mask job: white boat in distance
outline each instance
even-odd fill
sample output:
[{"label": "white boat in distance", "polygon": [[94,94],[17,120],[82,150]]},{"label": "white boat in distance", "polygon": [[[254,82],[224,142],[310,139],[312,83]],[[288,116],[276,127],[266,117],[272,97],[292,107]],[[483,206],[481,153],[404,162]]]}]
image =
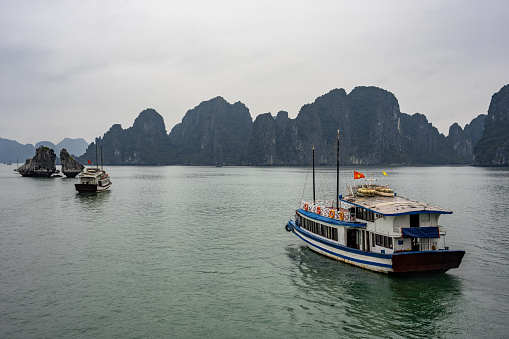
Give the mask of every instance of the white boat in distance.
[{"label": "white boat in distance", "polygon": [[101,192],[109,189],[112,184],[108,175],[106,172],[98,168],[86,168],[84,172],[78,173],[77,178],[81,181],[75,185],[76,190],[81,193],[90,193]]},{"label": "white boat in distance", "polygon": [[[79,179],[79,183],[75,184],[76,190],[80,193],[93,193],[105,191],[111,187],[112,183],[108,174],[104,171],[103,167],[102,146],[101,149],[101,170],[98,166],[94,167],[87,168],[75,177]],[[96,163],[97,161],[97,144],[96,146]],[[91,164],[90,160],[88,164]]]},{"label": "white boat in distance", "polygon": [[[340,261],[374,271],[392,274],[397,273],[441,272],[458,267],[466,251],[458,250],[450,250],[445,245],[446,230],[438,222],[440,215],[453,213],[448,210],[424,203],[401,197],[386,185],[373,185],[370,179],[366,184],[349,187],[347,197],[339,196],[335,207],[332,201],[315,201],[313,187],[313,200],[301,201],[300,207],[295,211],[295,220],[290,220],[286,226],[286,230],[293,233],[303,241],[311,250]],[[362,173],[354,172],[354,179],[365,178]],[[338,142],[338,174],[339,172],[339,140]]]}]

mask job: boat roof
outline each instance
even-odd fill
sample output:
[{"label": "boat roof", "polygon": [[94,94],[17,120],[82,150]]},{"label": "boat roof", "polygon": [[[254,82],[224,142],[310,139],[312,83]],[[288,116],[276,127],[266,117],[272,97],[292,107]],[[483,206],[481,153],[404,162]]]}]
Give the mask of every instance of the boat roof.
[{"label": "boat roof", "polygon": [[411,214],[422,214],[426,213],[435,214],[452,214],[452,211],[448,210],[432,205],[426,203],[413,200],[399,196],[388,197],[376,195],[372,197],[364,197],[350,196],[339,200],[368,210],[369,210],[375,213],[390,216],[397,216]]},{"label": "boat roof", "polygon": [[98,168],[86,168],[85,170],[77,175],[77,177],[97,177],[101,175],[106,173]]}]

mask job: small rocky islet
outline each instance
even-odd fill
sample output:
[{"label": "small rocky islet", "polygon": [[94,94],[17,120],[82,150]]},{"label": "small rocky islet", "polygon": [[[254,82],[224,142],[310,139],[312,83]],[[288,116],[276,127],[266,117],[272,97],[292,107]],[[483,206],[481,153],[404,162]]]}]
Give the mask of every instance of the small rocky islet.
[{"label": "small rocky islet", "polygon": [[[56,156],[54,150],[48,147],[42,146],[36,149],[35,157],[26,159],[25,163],[16,170],[24,177],[50,177],[59,172],[58,171],[55,164]],[[66,177],[73,178],[84,169],[84,166],[77,161],[69,154],[65,148],[60,151],[60,156],[62,168],[62,172]]]}]

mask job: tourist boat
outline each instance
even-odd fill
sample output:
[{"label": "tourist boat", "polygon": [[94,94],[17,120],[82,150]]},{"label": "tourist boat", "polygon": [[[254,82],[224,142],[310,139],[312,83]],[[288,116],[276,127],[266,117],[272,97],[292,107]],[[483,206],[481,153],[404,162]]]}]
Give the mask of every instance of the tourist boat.
[{"label": "tourist boat", "polygon": [[[105,191],[109,189],[112,184],[108,174],[104,171],[102,163],[102,146],[101,148],[101,169],[99,166],[86,168],[83,172],[80,173],[75,177],[79,179],[79,183],[75,184],[76,190],[81,193],[93,193]],[[91,164],[90,160],[88,164]]]},{"label": "tourist boat", "polygon": [[[442,214],[451,214],[451,211],[425,203],[401,197],[386,185],[373,185],[373,179],[367,179],[362,173],[354,172],[354,179],[362,178],[366,180],[366,184],[349,186],[346,197],[339,195],[334,207],[334,201],[319,201],[315,199],[314,178],[314,158],[313,161],[313,200],[303,200],[295,213],[295,220],[290,220],[286,226],[286,230],[293,233],[308,245],[310,249],[321,254],[346,263],[370,270],[391,274],[400,273],[443,272],[459,266],[466,251],[458,250],[450,250],[445,243],[446,230],[437,222]],[[337,176],[339,179],[339,131],[338,134],[338,167]]]},{"label": "tourist boat", "polygon": [[90,193],[101,192],[109,189],[112,184],[108,175],[105,171],[95,167],[87,168],[82,172],[77,175],[77,177],[80,181],[79,183],[75,184],[76,190],[81,193]]}]

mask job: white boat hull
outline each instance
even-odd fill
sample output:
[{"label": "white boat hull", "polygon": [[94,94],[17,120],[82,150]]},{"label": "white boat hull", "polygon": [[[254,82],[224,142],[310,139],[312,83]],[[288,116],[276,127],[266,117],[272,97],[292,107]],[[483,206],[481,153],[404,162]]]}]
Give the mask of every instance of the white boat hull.
[{"label": "white boat hull", "polygon": [[316,252],[334,259],[359,267],[373,271],[385,273],[397,273],[444,272],[452,268],[457,268],[460,264],[465,252],[456,250],[420,251],[390,254],[367,252],[352,248],[350,248],[314,234],[296,225],[294,221],[290,221],[286,227],[287,231],[291,231],[298,237],[305,242],[310,249]]},{"label": "white boat hull", "polygon": [[359,250],[346,247],[315,235],[293,224],[292,232],[298,237],[305,242],[310,249],[316,252],[334,259],[356,266],[373,271],[387,273],[392,272],[392,259],[390,254],[379,254],[368,252],[364,252]]}]

